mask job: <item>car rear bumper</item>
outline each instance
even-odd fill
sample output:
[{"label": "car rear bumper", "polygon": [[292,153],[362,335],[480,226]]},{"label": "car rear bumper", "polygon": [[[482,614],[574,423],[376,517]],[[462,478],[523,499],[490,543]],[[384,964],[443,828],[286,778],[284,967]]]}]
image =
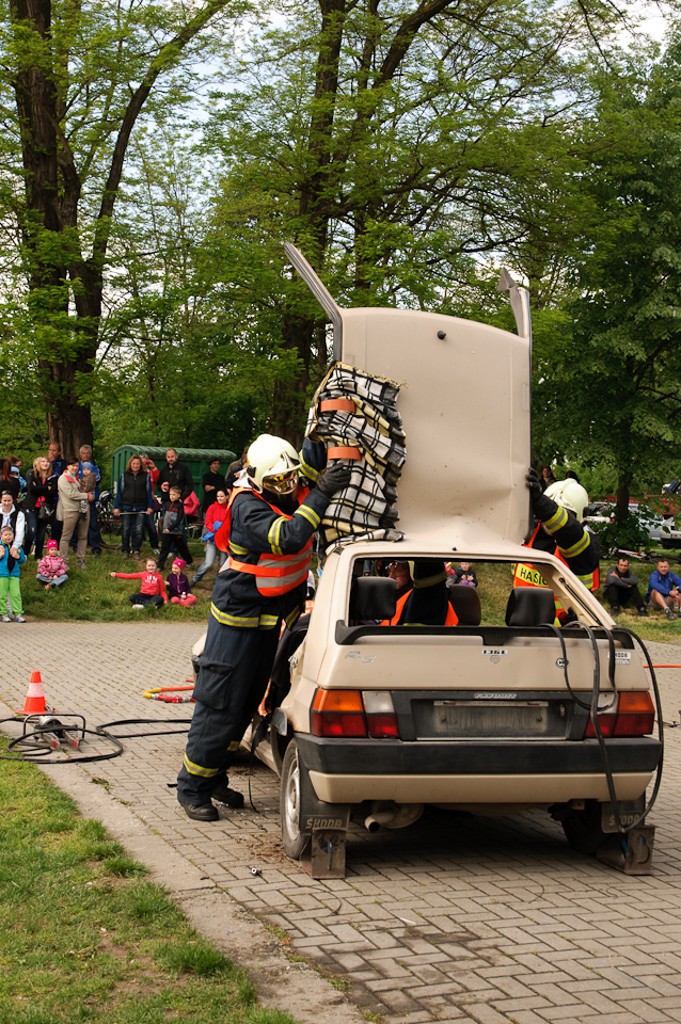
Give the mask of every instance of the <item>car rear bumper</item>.
[{"label": "car rear bumper", "polygon": [[[600,748],[596,740],[512,742],[508,741],[408,742],[385,740],[331,740],[298,734],[296,740],[318,798],[331,803],[357,803],[367,800],[393,800],[400,803],[549,803],[577,799],[610,799]],[[618,799],[634,799],[644,792],[659,761],[662,745],[652,737],[607,740],[605,745]]]}]

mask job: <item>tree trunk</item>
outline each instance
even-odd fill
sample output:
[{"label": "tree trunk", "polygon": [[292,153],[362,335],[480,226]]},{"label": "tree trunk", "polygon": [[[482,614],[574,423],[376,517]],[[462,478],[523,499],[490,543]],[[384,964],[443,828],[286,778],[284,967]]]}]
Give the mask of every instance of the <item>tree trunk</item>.
[{"label": "tree trunk", "polygon": [[[20,130],[26,202],[20,221],[29,282],[29,305],[51,440],[60,442],[64,453],[76,453],[80,445],[93,443],[89,382],[95,366],[102,310],[103,279],[115,206],[131,134],[144,105],[160,73],[176,64],[183,50],[216,14],[225,8],[230,0],[208,0],[163,44],[149,54],[147,69],[136,89],[127,82],[87,82],[88,88],[123,88],[128,99],[118,127],[94,225],[91,256],[87,259],[81,250],[78,211],[82,188],[81,170],[76,166],[68,118],[70,89],[82,83],[68,81],[69,51],[61,52],[52,32],[53,0],[10,0],[10,17],[14,34],[17,70],[13,83]],[[82,13],[77,2],[70,14]],[[102,127],[103,134],[113,131],[109,125]],[[71,302],[75,307],[75,317],[70,312]]]}]

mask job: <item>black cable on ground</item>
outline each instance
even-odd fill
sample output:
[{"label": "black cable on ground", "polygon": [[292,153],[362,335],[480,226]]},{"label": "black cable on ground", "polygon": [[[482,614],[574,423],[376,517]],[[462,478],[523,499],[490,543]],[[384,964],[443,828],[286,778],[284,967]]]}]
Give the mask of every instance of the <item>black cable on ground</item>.
[{"label": "black cable on ground", "polygon": [[181,729],[117,734],[116,738],[120,739],[131,738],[141,738],[153,736],[172,735],[183,735],[188,732],[188,727],[191,723],[191,719],[183,719],[169,718],[167,719],[137,719],[119,720],[102,724],[96,727],[96,733],[105,732],[112,737],[113,735],[109,730],[118,726],[135,725],[163,724],[172,723],[178,725],[186,725],[187,728]]},{"label": "black cable on ground", "polygon": [[[40,765],[51,764],[58,765],[91,763],[112,759],[121,755],[124,751],[124,746],[117,738],[107,733],[87,729],[83,727],[71,728],[60,725],[59,728],[62,733],[77,732],[78,736],[93,735],[111,743],[115,749],[101,754],[79,754],[64,750],[60,756],[48,759],[47,755],[56,751],[46,740],[39,739],[42,735],[55,733],[55,725],[53,721],[43,726],[38,725],[31,731],[8,741],[8,751],[18,750],[16,754],[0,754],[0,760],[20,762],[40,759]],[[9,722],[25,722],[24,716],[13,716],[0,721],[0,725]],[[19,749],[25,744],[29,749]]]}]

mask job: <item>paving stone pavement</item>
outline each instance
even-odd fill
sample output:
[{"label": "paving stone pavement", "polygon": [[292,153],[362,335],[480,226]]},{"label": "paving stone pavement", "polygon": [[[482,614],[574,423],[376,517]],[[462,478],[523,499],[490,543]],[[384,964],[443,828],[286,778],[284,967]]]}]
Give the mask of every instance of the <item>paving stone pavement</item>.
[{"label": "paving stone pavement", "polygon": [[[173,784],[184,746],[183,734],[124,738],[125,754],[113,760],[49,769],[50,776],[125,840],[134,853],[153,859],[159,876],[191,907],[195,923],[258,973],[271,973],[267,1000],[318,1024],[380,1018],[398,1024],[425,1024],[430,1021],[488,1024],[633,1024],[681,1022],[681,825],[677,814],[681,755],[681,671],[658,670],[665,719],[665,770],[658,800],[649,822],[657,826],[653,875],[630,877],[569,849],[560,828],[543,813],[484,820],[431,812],[407,830],[370,833],[356,828],[349,836],[346,879],[316,882],[280,848],[277,780],[265,767],[243,760],[232,774],[233,785],[252,795],[253,805],[214,824],[193,823],[178,810]],[[3,625],[5,656],[0,667],[0,698],[9,714],[23,705],[31,671],[40,670],[48,703],[58,710],[83,713],[90,728],[117,720],[153,719],[160,734],[190,716],[191,705],[165,705],[142,697],[148,687],[182,685],[190,674],[189,650],[202,631],[195,626],[142,622],[133,624],[37,623]],[[654,662],[681,664],[680,645],[649,644]],[[345,984],[347,1000],[318,976],[295,962],[304,959]],[[152,726],[120,726],[113,732],[149,732]],[[288,985],[297,988],[293,1001],[283,998]],[[281,948],[289,952],[288,967],[281,968]]]}]

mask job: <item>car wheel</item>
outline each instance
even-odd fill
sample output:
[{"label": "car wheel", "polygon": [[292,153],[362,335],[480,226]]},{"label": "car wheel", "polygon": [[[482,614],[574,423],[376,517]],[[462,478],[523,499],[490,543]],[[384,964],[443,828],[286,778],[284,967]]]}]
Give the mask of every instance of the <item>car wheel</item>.
[{"label": "car wheel", "polygon": [[570,811],[560,820],[566,837],[571,847],[581,853],[594,856],[605,837],[601,823],[601,804],[596,801],[587,801],[583,811]]},{"label": "car wheel", "polygon": [[282,844],[287,855],[296,860],[302,856],[310,842],[311,830],[304,828],[301,821],[302,791],[302,777],[306,769],[302,764],[296,742],[292,739],[287,748],[283,759],[280,789],[280,809]]}]

